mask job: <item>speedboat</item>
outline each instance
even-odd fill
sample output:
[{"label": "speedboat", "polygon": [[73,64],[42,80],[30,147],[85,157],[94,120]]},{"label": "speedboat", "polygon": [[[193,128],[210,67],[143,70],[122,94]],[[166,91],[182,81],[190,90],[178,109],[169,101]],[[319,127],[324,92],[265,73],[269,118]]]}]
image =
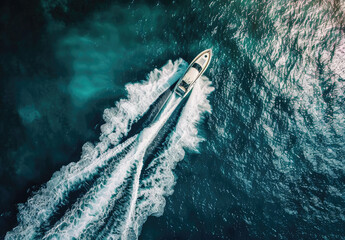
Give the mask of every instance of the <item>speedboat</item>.
[{"label": "speedboat", "polygon": [[191,62],[182,78],[178,81],[176,85],[174,90],[179,96],[183,98],[184,97],[191,91],[197,79],[204,73],[208,66],[211,60],[212,56],[212,51],[211,49],[207,49],[199,54],[195,59]]}]

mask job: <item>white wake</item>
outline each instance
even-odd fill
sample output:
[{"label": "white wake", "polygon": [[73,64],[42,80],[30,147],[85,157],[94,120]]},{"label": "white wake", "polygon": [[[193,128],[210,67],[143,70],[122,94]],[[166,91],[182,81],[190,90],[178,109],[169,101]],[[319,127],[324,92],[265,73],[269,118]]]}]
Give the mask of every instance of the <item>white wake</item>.
[{"label": "white wake", "polygon": [[[181,114],[164,150],[153,160],[149,166],[151,173],[145,178],[141,178],[144,156],[147,149],[181,101],[174,93],[166,103],[158,119],[149,126],[136,135],[119,144],[121,140],[126,136],[131,128],[132,123],[139,119],[148,109],[153,102],[181,76],[188,65],[182,60],[178,60],[174,62],[169,61],[162,69],[152,71],[144,82],[126,85],[128,97],[117,102],[115,107],[104,110],[104,117],[105,123],[101,128],[100,142],[95,145],[87,143],[83,146],[81,159],[77,163],[72,163],[53,174],[52,178],[24,204],[19,204],[18,225],[13,230],[7,233],[5,239],[98,239],[138,239],[142,225],[150,215],[160,216],[163,212],[165,203],[164,197],[172,194],[175,181],[172,171],[178,161],[183,160],[185,148],[197,151],[198,143],[203,140],[198,134],[196,125],[204,112],[210,112],[211,108],[207,97],[213,90],[208,79],[204,77],[198,80]],[[93,181],[92,186],[70,206],[58,220],[49,225],[52,218],[66,202],[70,192],[74,191],[89,181]]]}]

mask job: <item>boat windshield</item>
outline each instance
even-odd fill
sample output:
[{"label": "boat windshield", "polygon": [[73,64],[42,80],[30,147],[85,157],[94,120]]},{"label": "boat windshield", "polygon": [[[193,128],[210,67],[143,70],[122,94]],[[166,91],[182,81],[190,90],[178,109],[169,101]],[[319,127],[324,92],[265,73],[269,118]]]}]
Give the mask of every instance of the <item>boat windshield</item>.
[{"label": "boat windshield", "polygon": [[187,91],[189,86],[188,82],[187,84],[183,79],[180,84],[180,86],[181,86]]},{"label": "boat windshield", "polygon": [[186,91],[179,86],[179,87],[176,88],[176,93],[177,93],[181,96],[183,97],[186,92]]},{"label": "boat windshield", "polygon": [[202,71],[202,67],[197,63],[195,63],[191,66],[194,68],[198,70],[198,72],[201,72]]}]

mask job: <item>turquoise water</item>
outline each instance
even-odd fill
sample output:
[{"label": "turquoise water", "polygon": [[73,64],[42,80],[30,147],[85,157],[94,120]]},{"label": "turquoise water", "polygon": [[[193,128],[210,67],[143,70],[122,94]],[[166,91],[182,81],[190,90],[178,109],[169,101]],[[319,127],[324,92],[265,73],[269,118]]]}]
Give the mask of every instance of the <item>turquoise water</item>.
[{"label": "turquoise water", "polygon": [[[32,236],[38,238],[53,236],[73,236],[56,227],[59,223],[82,239],[90,236],[102,238],[112,233],[143,239],[343,239],[345,218],[344,126],[345,52],[344,20],[345,4],[341,1],[134,1],[128,2],[94,1],[84,2],[75,0],[43,1],[5,1],[2,8],[0,73],[1,77],[1,142],[0,223],[2,236],[16,227],[23,233],[35,222],[37,226]],[[176,111],[167,123],[171,130],[158,131],[156,136],[169,136],[169,140],[152,152],[151,167],[144,175],[137,174],[142,157],[138,157],[132,162],[123,160],[137,144],[143,147],[143,138],[127,142],[128,146],[116,151],[112,147],[120,145],[135,119],[140,119],[153,104],[155,99],[168,88],[186,66],[198,53],[207,48],[212,48],[214,56],[203,83],[212,82],[213,88],[199,89],[184,105],[187,112],[198,111],[192,116],[197,117],[191,125],[187,114]],[[54,204],[54,179],[69,182],[59,189],[71,195],[61,195],[61,202]],[[116,159],[100,158],[93,152],[98,142],[108,142],[98,152],[116,154]],[[65,178],[77,175],[84,158],[84,163],[100,163],[99,167],[83,172],[80,178]],[[93,214],[94,218],[87,218],[77,208],[83,204],[100,210]],[[96,206],[91,200],[110,192],[115,193]],[[183,132],[196,141],[172,141]],[[173,156],[174,148],[186,150],[185,156]],[[145,90],[143,78],[158,84]],[[165,169],[163,175],[154,175],[156,169]],[[159,187],[147,179],[156,176]],[[126,105],[127,94],[132,92],[130,104]],[[63,221],[69,217],[76,219],[73,224]],[[117,201],[118,193],[123,193],[123,200]],[[34,215],[39,211],[46,212],[45,216]],[[43,202],[34,202],[27,199],[41,199]],[[141,196],[147,187],[149,195]],[[48,216],[48,223],[39,222]],[[121,111],[110,110],[120,106]],[[72,187],[80,183],[81,189]],[[104,224],[96,223],[103,218]]]}]

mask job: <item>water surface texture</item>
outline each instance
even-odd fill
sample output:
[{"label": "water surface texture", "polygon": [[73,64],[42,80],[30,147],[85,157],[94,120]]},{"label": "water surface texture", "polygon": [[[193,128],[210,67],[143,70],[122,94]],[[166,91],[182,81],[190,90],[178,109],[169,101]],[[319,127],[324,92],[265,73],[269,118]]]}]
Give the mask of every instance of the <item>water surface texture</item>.
[{"label": "water surface texture", "polygon": [[[276,1],[233,0],[229,1],[113,1],[48,0],[14,1],[1,2],[0,34],[1,160],[0,174],[0,236],[9,239],[104,239],[109,238],[138,239],[345,239],[345,105],[345,2],[336,0]],[[206,48],[212,48],[214,56],[205,77],[200,79],[189,98],[182,101],[169,96],[173,85],[196,55]],[[155,117],[159,109],[165,113]]]}]

